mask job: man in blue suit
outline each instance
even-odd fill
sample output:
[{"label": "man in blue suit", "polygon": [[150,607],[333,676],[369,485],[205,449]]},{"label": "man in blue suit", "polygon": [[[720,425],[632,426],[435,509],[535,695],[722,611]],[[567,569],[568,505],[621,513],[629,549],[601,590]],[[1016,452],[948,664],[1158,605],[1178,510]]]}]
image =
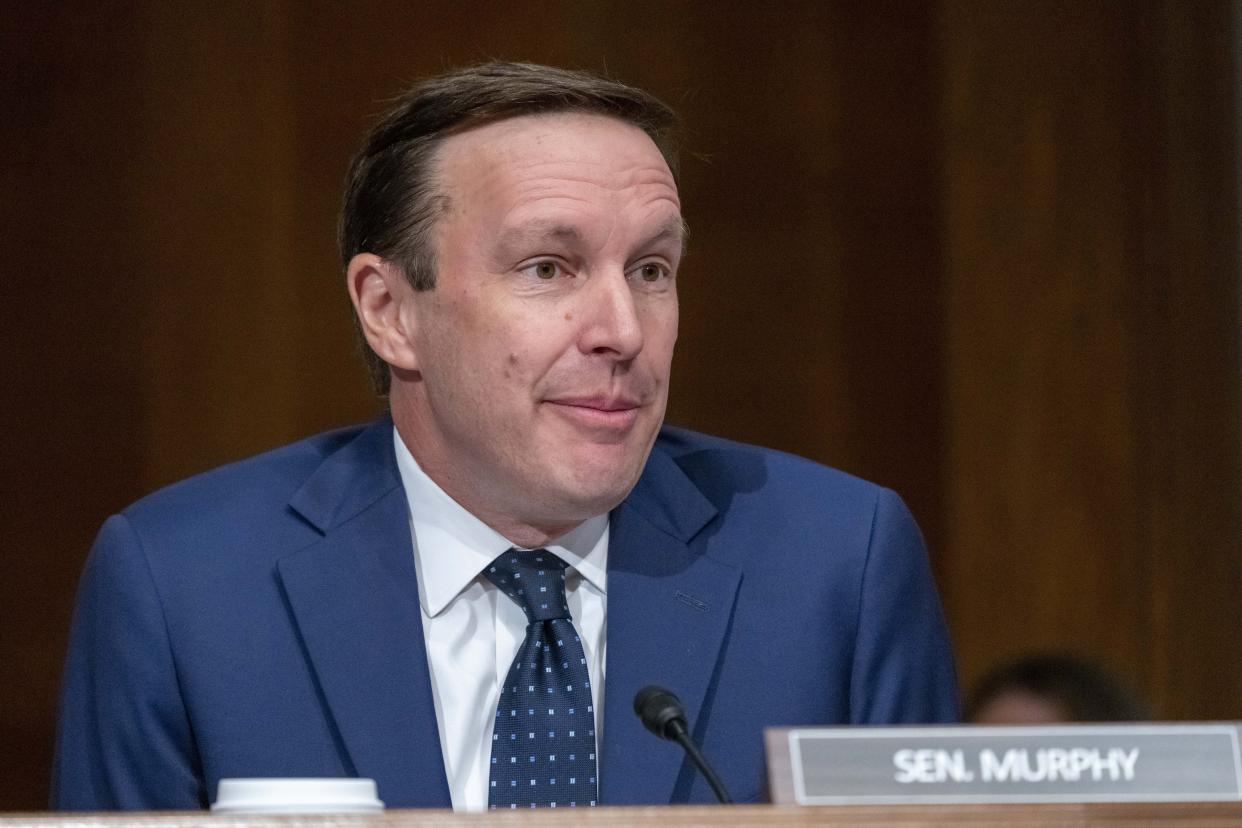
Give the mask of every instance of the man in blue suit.
[{"label": "man in blue suit", "polygon": [[[140,501],[105,523],[82,576],[62,697],[52,806],[64,809],[185,809],[205,806],[224,777],[371,776],[389,807],[524,807],[556,804],[541,778],[515,801],[497,790],[504,698],[527,649],[579,654],[562,664],[586,701],[568,710],[589,738],[589,792],[573,805],[709,801],[711,794],[674,746],[657,742],[629,710],[637,689],[653,682],[675,690],[690,710],[694,735],[739,801],[763,796],[762,729],[782,725],[947,721],[957,715],[952,659],[921,539],[908,512],[895,494],[799,458],[662,426],[678,318],[675,279],[684,239],[667,107],[640,91],[581,73],[525,65],[489,64],[430,79],[411,90],[370,136],[351,169],[340,230],[347,285],[376,384],[391,414],[366,427],[330,433],[193,478]],[[539,621],[488,574],[504,557],[549,554],[564,569],[564,615]],[[554,769],[567,758],[530,725],[530,760]]]}]

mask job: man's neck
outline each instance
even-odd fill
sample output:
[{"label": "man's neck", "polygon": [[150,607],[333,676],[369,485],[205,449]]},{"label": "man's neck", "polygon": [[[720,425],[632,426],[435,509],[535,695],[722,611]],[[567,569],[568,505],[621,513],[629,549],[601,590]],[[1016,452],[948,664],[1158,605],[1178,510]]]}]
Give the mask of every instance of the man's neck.
[{"label": "man's neck", "polygon": [[424,452],[420,452],[417,439],[411,439],[417,430],[394,410],[392,414],[398,437],[422,470],[448,497],[517,547],[529,549],[542,547],[583,524],[584,520],[561,522],[538,523],[523,521],[489,508],[477,498],[471,497],[467,487],[463,486],[453,473],[454,465],[437,463]]}]

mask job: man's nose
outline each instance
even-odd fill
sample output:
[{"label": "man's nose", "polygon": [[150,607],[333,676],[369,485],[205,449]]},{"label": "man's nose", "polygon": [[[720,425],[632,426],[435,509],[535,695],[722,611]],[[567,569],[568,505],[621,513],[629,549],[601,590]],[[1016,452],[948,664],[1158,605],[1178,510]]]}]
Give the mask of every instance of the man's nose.
[{"label": "man's nose", "polygon": [[644,337],[639,306],[631,286],[623,271],[618,271],[597,275],[584,293],[585,306],[579,310],[583,315],[583,326],[580,338],[580,348],[584,353],[610,356],[620,361],[634,359],[643,348]]}]

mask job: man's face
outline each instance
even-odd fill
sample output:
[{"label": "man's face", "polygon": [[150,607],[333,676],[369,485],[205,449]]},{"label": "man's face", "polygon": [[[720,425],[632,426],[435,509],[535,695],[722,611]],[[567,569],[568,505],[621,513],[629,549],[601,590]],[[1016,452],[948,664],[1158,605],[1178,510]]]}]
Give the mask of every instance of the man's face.
[{"label": "man's face", "polygon": [[633,125],[599,115],[566,113],[513,118],[472,129],[445,140],[438,153],[439,186],[449,205],[436,226],[436,288],[409,296],[408,326],[417,366],[394,377],[393,408],[401,434],[425,470],[455,499],[516,542],[528,526],[554,534],[617,505],[629,492],[641,472],[664,415],[679,313],[674,278],[682,252],[683,234],[677,188],[665,162],[650,138]]}]

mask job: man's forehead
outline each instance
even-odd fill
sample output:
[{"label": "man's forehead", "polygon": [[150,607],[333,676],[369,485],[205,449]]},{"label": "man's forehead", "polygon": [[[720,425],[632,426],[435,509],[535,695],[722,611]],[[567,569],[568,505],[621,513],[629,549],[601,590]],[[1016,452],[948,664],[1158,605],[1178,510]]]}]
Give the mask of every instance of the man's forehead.
[{"label": "man's forehead", "polygon": [[458,229],[488,227],[491,238],[505,248],[536,242],[581,243],[593,240],[606,228],[598,222],[607,217],[624,220],[630,243],[659,243],[667,239],[679,246],[685,234],[676,183],[661,153],[649,136],[636,126],[610,116],[575,112],[517,117],[489,123],[447,138],[440,150],[437,186],[448,214],[471,219]]},{"label": "man's forehead", "polygon": [[676,193],[676,184],[666,161],[651,137],[639,127],[622,119],[591,112],[566,111],[515,116],[468,127],[444,138],[436,152],[437,165],[445,184],[458,183],[456,179],[511,172],[515,169],[555,163],[632,166],[636,174],[668,185]]}]

